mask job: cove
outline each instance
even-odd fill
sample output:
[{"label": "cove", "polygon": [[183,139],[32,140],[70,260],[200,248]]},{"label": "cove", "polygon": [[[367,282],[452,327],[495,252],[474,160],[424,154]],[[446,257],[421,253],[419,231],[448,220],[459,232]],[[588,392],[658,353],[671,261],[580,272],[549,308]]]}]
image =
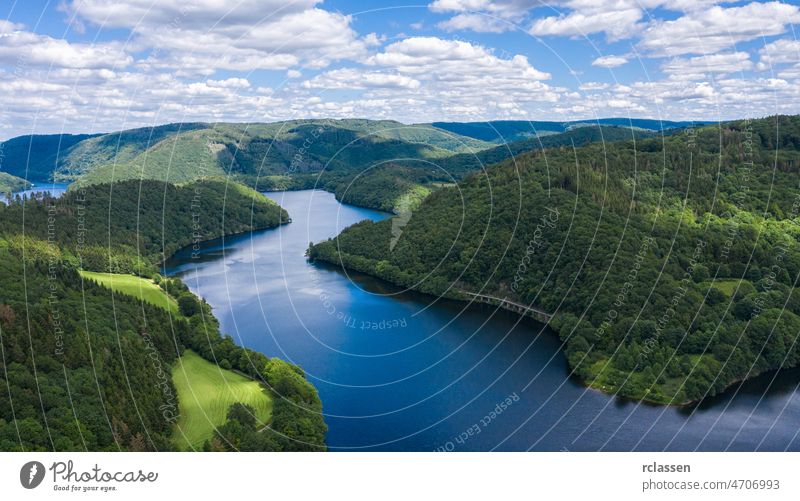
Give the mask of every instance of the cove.
[{"label": "cove", "polygon": [[[32,187],[26,190],[18,191],[12,193],[12,198],[17,196],[24,197],[31,197],[46,193],[51,196],[57,198],[67,191],[68,185],[67,183],[59,183],[47,181],[37,182],[39,181],[33,183]],[[7,202],[4,197],[0,197],[3,203]]]},{"label": "cove", "polygon": [[364,219],[381,220],[388,214],[338,203],[330,192],[310,190],[266,194],[289,212],[293,222],[278,228],[203,243],[200,253],[185,248],[165,263],[165,274],[179,276],[211,305],[224,333],[230,334],[240,345],[299,364],[320,393],[329,430],[327,440],[330,450],[482,451],[487,450],[609,451],[722,450],[800,450],[800,421],[800,369],[770,373],[738,385],[723,394],[690,407],[661,407],[623,400],[588,389],[570,375],[558,337],[544,325],[486,305],[473,306],[400,290],[379,280],[331,266],[308,263],[303,255],[309,243],[335,236],[344,228]]}]

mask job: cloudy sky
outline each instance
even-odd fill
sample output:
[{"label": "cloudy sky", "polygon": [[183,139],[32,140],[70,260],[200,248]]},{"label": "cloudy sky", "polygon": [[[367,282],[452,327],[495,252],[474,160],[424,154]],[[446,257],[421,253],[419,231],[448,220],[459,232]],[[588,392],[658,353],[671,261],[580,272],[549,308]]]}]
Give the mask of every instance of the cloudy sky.
[{"label": "cloudy sky", "polygon": [[431,0],[410,6],[407,1],[224,0],[3,0],[0,4],[0,139],[31,133],[107,131],[179,121],[271,121],[294,118],[333,117],[387,118],[409,123],[443,120],[473,121],[493,119],[565,120],[608,116],[717,120],[800,112],[800,1],[666,0]]}]

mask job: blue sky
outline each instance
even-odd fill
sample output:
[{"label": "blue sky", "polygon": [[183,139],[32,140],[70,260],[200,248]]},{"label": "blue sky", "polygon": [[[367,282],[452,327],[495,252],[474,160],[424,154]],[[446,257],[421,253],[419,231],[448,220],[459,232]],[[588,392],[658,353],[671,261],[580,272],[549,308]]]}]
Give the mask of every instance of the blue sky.
[{"label": "blue sky", "polygon": [[410,123],[444,120],[472,121],[496,119],[565,120],[610,116],[715,120],[798,112],[800,101],[800,8],[797,1],[659,0],[499,0],[431,0],[414,5],[394,1],[238,0],[6,0],[0,9],[0,139],[28,133],[105,131],[178,121],[266,121],[318,117],[392,119]]}]

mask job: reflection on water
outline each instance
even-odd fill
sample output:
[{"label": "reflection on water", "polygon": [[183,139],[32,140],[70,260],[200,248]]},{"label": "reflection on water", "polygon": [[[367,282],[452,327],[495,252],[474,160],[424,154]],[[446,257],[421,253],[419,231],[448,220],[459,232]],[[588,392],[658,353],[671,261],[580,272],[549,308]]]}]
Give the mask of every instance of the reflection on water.
[{"label": "reflection on water", "polygon": [[244,346],[300,364],[319,391],[329,427],[328,443],[332,450],[750,450],[799,450],[800,400],[797,395],[799,369],[762,376],[693,407],[678,408],[647,405],[612,397],[587,388],[571,376],[558,337],[543,325],[485,305],[473,306],[400,290],[382,281],[327,265],[309,265],[303,254],[309,243],[334,236],[346,226],[367,218],[376,220],[388,217],[384,213],[338,204],[332,195],[318,190],[269,194],[289,212],[294,222],[279,228],[207,243],[194,259],[189,248],[165,264],[168,273],[180,276],[211,304],[223,330]]}]

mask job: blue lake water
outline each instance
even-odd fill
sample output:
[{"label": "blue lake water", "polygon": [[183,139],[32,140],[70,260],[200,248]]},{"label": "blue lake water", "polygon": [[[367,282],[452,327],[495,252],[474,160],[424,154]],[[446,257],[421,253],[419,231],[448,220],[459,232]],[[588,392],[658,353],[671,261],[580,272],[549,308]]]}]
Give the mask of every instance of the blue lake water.
[{"label": "blue lake water", "polygon": [[331,450],[580,450],[800,450],[799,370],[764,375],[692,408],[658,407],[622,400],[586,388],[570,376],[557,336],[541,324],[486,306],[478,307],[403,291],[373,278],[345,272],[333,266],[308,263],[303,254],[309,243],[332,237],[351,224],[367,218],[377,220],[387,217],[385,213],[339,204],[329,192],[303,191],[267,194],[289,212],[293,222],[281,228],[210,242],[194,258],[188,248],[166,263],[167,273],[181,276],[190,288],[211,304],[223,330],[242,345],[301,365],[320,393],[329,430],[327,442]]},{"label": "blue lake water", "polygon": [[[68,184],[66,183],[58,183],[48,182],[35,182],[33,187],[27,190],[19,191],[12,194],[13,197],[19,196],[28,197],[43,193],[47,193],[55,197],[59,197],[67,190]],[[2,199],[2,203],[6,203],[6,199],[3,195]]]}]

